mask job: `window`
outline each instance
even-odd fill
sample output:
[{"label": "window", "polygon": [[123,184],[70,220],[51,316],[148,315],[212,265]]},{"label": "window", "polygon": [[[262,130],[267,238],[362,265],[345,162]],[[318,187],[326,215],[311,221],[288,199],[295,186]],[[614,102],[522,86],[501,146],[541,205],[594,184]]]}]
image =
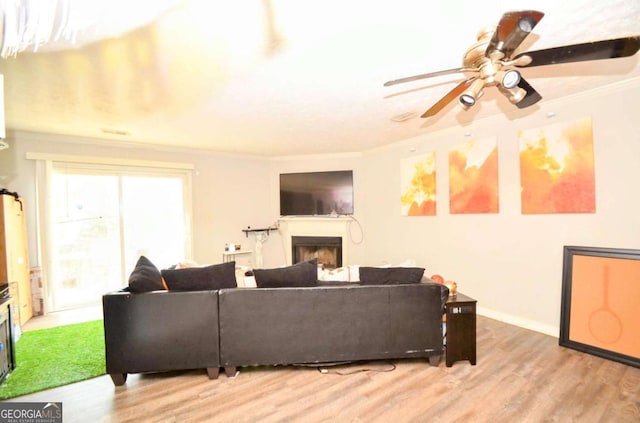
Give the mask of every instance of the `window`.
[{"label": "window", "polygon": [[45,191],[41,199],[47,207],[39,207],[44,230],[41,243],[47,288],[47,311],[62,310],[99,302],[102,295],[127,285],[129,275],[140,255],[145,255],[160,268],[167,267],[182,259],[191,257],[190,196],[190,171],[183,170],[52,161],[47,165]]}]

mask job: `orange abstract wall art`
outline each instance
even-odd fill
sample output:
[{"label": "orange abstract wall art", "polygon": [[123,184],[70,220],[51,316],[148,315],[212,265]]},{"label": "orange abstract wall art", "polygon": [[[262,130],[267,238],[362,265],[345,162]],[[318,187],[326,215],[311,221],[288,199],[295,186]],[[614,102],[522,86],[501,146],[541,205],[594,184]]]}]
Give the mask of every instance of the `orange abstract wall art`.
[{"label": "orange abstract wall art", "polygon": [[595,179],[592,125],[590,116],[569,123],[550,125],[540,129],[519,132],[521,191],[522,214],[569,213],[595,213]]},{"label": "orange abstract wall art", "polygon": [[640,261],[614,258],[583,256],[575,255],[573,259],[569,340],[640,358],[640,347],[638,307],[640,303]]},{"label": "orange abstract wall art", "polygon": [[492,137],[481,140],[468,142],[449,151],[449,179],[450,201],[450,213],[454,214],[475,213],[498,213],[499,209],[497,140]]},{"label": "orange abstract wall art", "polygon": [[401,214],[404,216],[436,216],[436,181],[435,158],[435,152],[431,152],[426,154],[401,160]]}]

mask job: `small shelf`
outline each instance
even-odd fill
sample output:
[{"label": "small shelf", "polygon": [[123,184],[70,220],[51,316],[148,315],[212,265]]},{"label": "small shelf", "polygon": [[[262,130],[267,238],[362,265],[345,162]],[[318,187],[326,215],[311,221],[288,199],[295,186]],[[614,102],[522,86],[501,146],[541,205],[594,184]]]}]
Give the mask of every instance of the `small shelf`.
[{"label": "small shelf", "polygon": [[247,229],[242,229],[242,233],[243,231],[248,239],[248,237],[249,233],[262,232],[266,232],[268,236],[270,232],[271,231],[279,229],[276,227],[271,227],[254,229],[250,227],[245,228]]},{"label": "small shelf", "polygon": [[222,259],[223,263],[225,263],[232,260],[235,256],[248,254],[252,254],[253,250],[239,250],[237,251],[224,251],[222,254]]},{"label": "small shelf", "polygon": [[246,254],[250,254],[253,252],[250,250],[239,250],[237,251],[225,251],[223,252],[223,256],[232,256]]}]

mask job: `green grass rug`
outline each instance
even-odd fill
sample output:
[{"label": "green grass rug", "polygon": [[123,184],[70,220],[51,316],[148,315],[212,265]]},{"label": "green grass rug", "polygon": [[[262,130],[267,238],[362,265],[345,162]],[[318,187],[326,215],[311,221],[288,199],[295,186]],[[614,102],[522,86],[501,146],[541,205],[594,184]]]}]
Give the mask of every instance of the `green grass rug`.
[{"label": "green grass rug", "polygon": [[0,386],[0,400],[16,397],[84,380],[105,374],[105,354],[103,320],[81,323],[24,332],[16,344],[15,349],[17,365],[15,370],[10,374]]}]

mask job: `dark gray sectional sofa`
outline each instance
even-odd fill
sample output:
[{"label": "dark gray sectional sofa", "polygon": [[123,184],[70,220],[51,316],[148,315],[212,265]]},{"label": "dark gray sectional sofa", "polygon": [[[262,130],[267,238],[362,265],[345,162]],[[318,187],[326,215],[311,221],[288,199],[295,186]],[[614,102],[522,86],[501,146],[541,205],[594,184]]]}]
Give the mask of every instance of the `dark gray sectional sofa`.
[{"label": "dark gray sectional sofa", "polygon": [[448,293],[446,286],[430,282],[409,284],[367,285],[345,283],[308,287],[259,288],[230,288],[184,292],[160,291],[133,293],[127,289],[103,295],[103,304],[106,356],[106,369],[116,386],[124,384],[128,373],[158,372],[201,368],[206,369],[210,378],[217,378],[221,367],[229,375],[235,374],[237,368],[250,365],[278,365],[315,364],[384,359],[427,358],[432,365],[437,365],[443,353],[442,316]]}]

